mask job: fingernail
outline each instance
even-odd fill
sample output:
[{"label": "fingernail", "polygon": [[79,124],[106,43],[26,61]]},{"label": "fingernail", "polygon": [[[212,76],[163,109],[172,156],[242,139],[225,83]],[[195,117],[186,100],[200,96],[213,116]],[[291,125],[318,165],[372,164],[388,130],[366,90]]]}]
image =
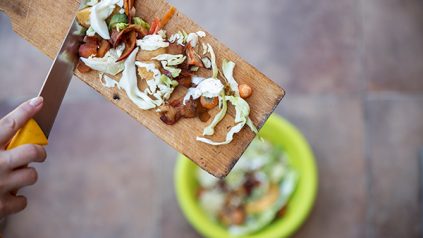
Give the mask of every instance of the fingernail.
[{"label": "fingernail", "polygon": [[43,102],[43,98],[39,96],[40,97],[36,97],[30,100],[29,104],[33,107],[37,107],[38,106]]}]

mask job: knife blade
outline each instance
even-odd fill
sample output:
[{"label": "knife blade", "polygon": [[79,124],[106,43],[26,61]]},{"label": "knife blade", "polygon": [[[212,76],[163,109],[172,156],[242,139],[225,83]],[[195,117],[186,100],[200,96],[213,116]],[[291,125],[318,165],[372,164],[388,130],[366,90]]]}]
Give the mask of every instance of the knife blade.
[{"label": "knife blade", "polygon": [[[79,47],[84,37],[84,30],[74,18],[70,27],[44,81],[39,94],[45,100],[42,109],[22,128],[16,134],[7,147],[7,149],[11,149],[23,144],[33,143],[37,144],[46,145],[48,141],[47,141],[64,97],[73,75],[74,70],[78,62],[79,55],[78,54]],[[79,8],[81,8],[86,5],[86,0],[82,0]]]},{"label": "knife blade", "polygon": [[68,87],[78,60],[78,51],[80,44],[83,40],[83,36],[80,32],[82,27],[77,23],[76,19],[74,19],[70,28],[52,65],[40,91],[39,96],[44,97],[44,104],[41,110],[34,117],[34,119],[38,124],[44,133],[46,137],[48,137]]}]

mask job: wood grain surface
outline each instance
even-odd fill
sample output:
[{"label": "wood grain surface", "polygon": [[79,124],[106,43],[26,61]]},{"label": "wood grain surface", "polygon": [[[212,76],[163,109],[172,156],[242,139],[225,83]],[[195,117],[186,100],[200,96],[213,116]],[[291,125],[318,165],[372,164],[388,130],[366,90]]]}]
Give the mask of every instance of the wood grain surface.
[{"label": "wood grain surface", "polygon": [[[218,177],[226,176],[252,140],[255,135],[248,127],[244,127],[229,145],[213,146],[196,141],[196,136],[200,136],[204,127],[210,122],[204,123],[197,119],[183,119],[172,126],[165,125],[154,110],[144,111],[140,109],[128,99],[125,93],[116,89],[110,89],[103,87],[96,72],[84,74],[75,71],[76,76],[101,94],[114,104],[141,123],[171,146],[188,157],[205,170]],[[79,5],[79,1],[51,0],[1,0],[0,5],[0,10],[5,11],[11,20],[14,31],[51,58],[55,56]],[[223,58],[236,62],[234,76],[239,83],[247,83],[253,88],[254,94],[247,100],[251,108],[250,118],[259,129],[278,104],[285,94],[284,90],[237,55],[180,12],[176,10],[176,13],[165,28],[170,35],[182,29],[188,32],[193,32],[201,30],[206,32],[207,36],[203,41],[211,44],[216,52],[218,65],[220,69]],[[171,5],[164,0],[136,0],[137,15],[150,22],[155,16],[162,17]],[[216,128],[216,132],[212,140],[223,141],[229,127],[233,126],[233,122],[235,111],[232,106],[229,106],[228,114]],[[81,115],[75,115],[75,119],[81,120]],[[218,111],[214,109],[212,116]],[[115,126],[120,126],[118,121]]]}]

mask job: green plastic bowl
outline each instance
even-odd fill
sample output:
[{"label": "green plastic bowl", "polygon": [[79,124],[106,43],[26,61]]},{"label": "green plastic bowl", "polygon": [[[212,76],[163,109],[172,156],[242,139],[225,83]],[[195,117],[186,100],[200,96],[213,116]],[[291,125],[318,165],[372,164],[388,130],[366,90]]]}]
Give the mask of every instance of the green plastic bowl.
[{"label": "green plastic bowl", "polygon": [[224,238],[229,237],[268,238],[286,237],[290,236],[304,223],[312,208],[316,197],[318,178],[314,157],[309,145],[301,133],[290,123],[277,115],[273,114],[261,129],[259,135],[273,144],[281,146],[287,154],[290,162],[296,169],[300,177],[297,187],[288,204],[288,208],[286,214],[263,229],[253,234],[246,236],[233,236],[222,226],[210,219],[202,209],[196,197],[196,189],[198,185],[195,171],[197,167],[194,163],[182,155],[179,156],[175,170],[175,186],[177,198],[184,215],[192,226],[201,234],[206,237]]}]

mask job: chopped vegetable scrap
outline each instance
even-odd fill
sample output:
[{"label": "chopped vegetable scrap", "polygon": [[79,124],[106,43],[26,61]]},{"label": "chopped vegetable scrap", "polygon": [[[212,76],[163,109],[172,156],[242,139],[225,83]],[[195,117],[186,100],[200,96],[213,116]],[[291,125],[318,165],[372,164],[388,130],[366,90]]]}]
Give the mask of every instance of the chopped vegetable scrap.
[{"label": "chopped vegetable scrap", "polygon": [[197,193],[199,204],[210,218],[226,227],[231,234],[235,236],[242,235],[247,235],[262,229],[271,223],[277,218],[282,216],[289,208],[289,200],[296,188],[298,183],[298,174],[293,166],[289,163],[288,159],[283,151],[266,141],[255,139],[246,151],[227,177],[223,179],[218,179],[199,168],[196,172],[199,186]]},{"label": "chopped vegetable scrap", "polygon": [[[222,65],[220,79],[216,56],[211,44],[202,41],[206,38],[206,32],[200,31],[190,33],[180,30],[169,36],[164,28],[171,20],[177,10],[171,7],[162,18],[157,17],[148,22],[136,15],[134,0],[91,0],[77,13],[76,18],[80,25],[86,29],[86,35],[83,43],[79,49],[80,60],[76,68],[82,73],[87,73],[94,69],[99,72],[100,81],[105,88],[116,88],[125,92],[129,99],[142,110],[156,110],[164,124],[173,125],[183,118],[198,118],[203,122],[211,121],[204,129],[201,137],[196,137],[197,141],[213,145],[221,145],[230,143],[235,135],[246,125],[255,133],[257,130],[249,117],[250,111],[249,104],[244,100],[251,96],[253,89],[247,84],[238,84],[234,77],[235,63],[224,59]],[[203,136],[213,136],[217,125],[222,121],[228,110],[228,105],[233,105],[235,109],[235,116],[234,125],[226,132],[226,138],[222,141],[216,141]],[[183,97],[174,95],[176,88],[186,91]]]}]

